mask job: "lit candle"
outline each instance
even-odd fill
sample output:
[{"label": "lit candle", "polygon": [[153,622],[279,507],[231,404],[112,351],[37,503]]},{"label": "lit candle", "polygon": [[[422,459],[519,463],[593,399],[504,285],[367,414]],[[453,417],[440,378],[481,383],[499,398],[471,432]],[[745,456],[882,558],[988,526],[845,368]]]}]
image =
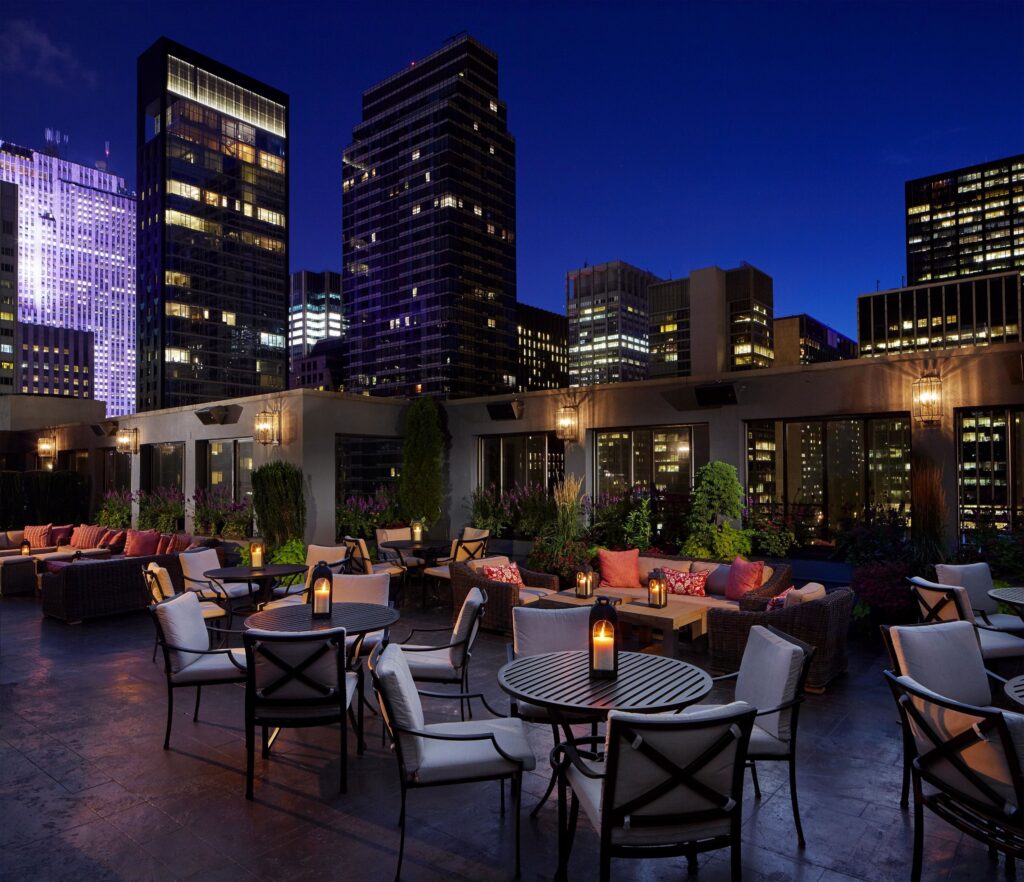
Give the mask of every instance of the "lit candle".
[{"label": "lit candle", "polygon": [[663,589],[660,583],[656,582],[652,585],[652,599],[655,605],[660,605],[662,601],[662,591]]},{"label": "lit candle", "polygon": [[615,646],[614,633],[610,625],[606,622],[600,622],[593,636],[593,650],[594,654],[593,665],[595,671],[614,671],[614,652]]},{"label": "lit candle", "polygon": [[418,521],[414,521],[411,525],[412,541],[418,542],[422,540],[423,524]]},{"label": "lit candle", "polygon": [[331,601],[331,581],[325,578],[321,578],[316,581],[314,585],[313,610],[313,615],[327,615],[330,613]]},{"label": "lit candle", "polygon": [[251,549],[251,566],[258,568],[263,566],[263,548],[262,544],[254,544]]}]

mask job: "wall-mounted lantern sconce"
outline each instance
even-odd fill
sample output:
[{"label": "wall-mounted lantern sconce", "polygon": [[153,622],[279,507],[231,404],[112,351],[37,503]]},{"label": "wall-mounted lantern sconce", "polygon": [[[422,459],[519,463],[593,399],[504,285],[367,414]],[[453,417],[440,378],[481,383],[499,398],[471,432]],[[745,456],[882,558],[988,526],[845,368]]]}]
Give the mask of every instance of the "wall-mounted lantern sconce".
[{"label": "wall-mounted lantern sconce", "polygon": [[574,442],[578,440],[579,424],[579,409],[578,404],[568,403],[558,408],[555,429],[556,437],[563,441]]},{"label": "wall-mounted lantern sconce", "polygon": [[942,379],[936,374],[926,374],[912,382],[912,413],[914,421],[926,425],[937,425],[941,423],[942,415]]},{"label": "wall-mounted lantern sconce", "polygon": [[40,436],[37,440],[37,455],[42,459],[52,459],[56,457],[57,451],[57,438],[53,435],[47,434]]},{"label": "wall-mounted lantern sconce", "polygon": [[281,444],[281,412],[269,411],[259,411],[254,420],[254,439],[263,446]]},{"label": "wall-mounted lantern sconce", "polygon": [[117,453],[127,455],[139,453],[139,432],[137,428],[130,428],[125,427],[118,428],[115,437],[115,446]]}]

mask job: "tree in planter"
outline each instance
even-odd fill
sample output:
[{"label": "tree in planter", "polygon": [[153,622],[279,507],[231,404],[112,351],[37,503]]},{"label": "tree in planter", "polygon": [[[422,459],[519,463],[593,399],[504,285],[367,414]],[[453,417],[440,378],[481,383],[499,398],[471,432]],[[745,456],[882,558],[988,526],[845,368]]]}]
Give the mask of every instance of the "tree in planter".
[{"label": "tree in planter", "polygon": [[304,494],[304,476],[300,467],[281,461],[272,461],[258,468],[252,472],[253,508],[262,536],[271,550],[283,545],[291,539],[303,540],[305,535],[306,513]]},{"label": "tree in planter", "polygon": [[749,555],[751,551],[751,541],[749,533],[735,527],[730,521],[741,518],[743,492],[735,467],[721,461],[713,461],[702,466],[697,473],[688,522],[689,535],[682,547],[683,555],[694,558],[730,561],[738,555]]},{"label": "tree in planter", "polygon": [[411,403],[407,412],[402,466],[398,487],[399,514],[408,522],[419,520],[429,524],[437,521],[441,514],[444,496],[443,469],[444,436],[439,407],[431,397],[419,397]]}]

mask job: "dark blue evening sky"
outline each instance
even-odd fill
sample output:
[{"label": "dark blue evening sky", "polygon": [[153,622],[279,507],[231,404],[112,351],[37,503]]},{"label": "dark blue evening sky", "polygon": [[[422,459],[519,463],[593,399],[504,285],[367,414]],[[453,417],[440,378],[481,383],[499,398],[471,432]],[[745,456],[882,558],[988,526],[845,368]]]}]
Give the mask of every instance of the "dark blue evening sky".
[{"label": "dark blue evening sky", "polygon": [[564,311],[564,271],[588,263],[620,258],[667,277],[712,264],[729,267],[744,259],[774,276],[776,315],[806,310],[853,336],[857,293],[900,284],[905,268],[902,183],[908,179],[1024,151],[1024,3],[705,3],[421,2],[411,3],[170,1],[165,3],[39,0],[6,8],[0,28],[0,138],[40,147],[45,126],[70,134],[69,158],[92,162],[110,140],[112,168],[134,182],[136,56],[163,33],[288,92],[291,96],[292,268],[340,268],[341,152],[360,116],[360,91],[439,47],[446,38],[465,29],[498,53],[502,91],[517,144],[518,210],[518,295],[527,302]]}]

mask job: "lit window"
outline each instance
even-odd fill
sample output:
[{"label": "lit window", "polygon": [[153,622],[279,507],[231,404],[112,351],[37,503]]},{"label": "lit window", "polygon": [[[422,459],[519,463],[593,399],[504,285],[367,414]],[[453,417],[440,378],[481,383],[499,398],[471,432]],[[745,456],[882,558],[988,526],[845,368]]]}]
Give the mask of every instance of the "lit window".
[{"label": "lit window", "polygon": [[412,156],[411,157],[412,161],[415,161],[419,159],[421,154],[420,155],[420,150],[417,149],[412,152]]},{"label": "lit window", "polygon": [[498,105],[495,101],[491,100],[489,103],[490,109],[493,113],[498,111]]},{"label": "lit window", "polygon": [[421,211],[421,206],[418,204],[412,207],[412,215],[417,215],[422,212]]},{"label": "lit window", "polygon": [[165,361],[169,363],[180,363],[187,364],[189,361],[189,354],[187,349],[175,347],[165,347]]}]

